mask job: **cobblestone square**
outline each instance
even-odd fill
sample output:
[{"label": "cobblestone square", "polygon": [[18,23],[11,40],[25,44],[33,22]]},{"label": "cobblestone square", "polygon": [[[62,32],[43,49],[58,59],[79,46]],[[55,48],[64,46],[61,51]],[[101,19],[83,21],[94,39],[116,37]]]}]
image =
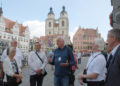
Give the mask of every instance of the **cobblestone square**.
[{"label": "cobblestone square", "polygon": [[[51,65],[48,64],[46,70],[47,68],[48,75],[44,78],[43,85],[44,86],[54,86],[53,83],[54,76],[54,72]],[[79,69],[76,70],[75,74],[76,78],[75,82],[75,86],[81,86],[78,81],[77,78],[78,74],[83,72],[83,68],[84,69],[88,59],[88,57],[82,57],[82,61],[81,64],[78,65]],[[29,81],[29,70],[28,66],[27,66],[23,68],[23,83],[19,86],[30,86]],[[83,84],[83,86],[84,86],[84,85]]]}]

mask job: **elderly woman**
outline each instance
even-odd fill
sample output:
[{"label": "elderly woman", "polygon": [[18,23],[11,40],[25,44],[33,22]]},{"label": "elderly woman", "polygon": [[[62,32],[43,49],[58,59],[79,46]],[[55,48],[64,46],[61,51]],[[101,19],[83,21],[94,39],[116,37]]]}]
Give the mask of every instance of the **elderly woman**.
[{"label": "elderly woman", "polygon": [[6,73],[7,78],[7,82],[8,86],[18,86],[21,82],[21,75],[20,70],[21,72],[20,68],[19,68],[17,63],[18,63],[14,58],[16,51],[17,50],[13,47],[11,47],[7,49],[8,57],[10,58],[6,58],[3,64],[3,68],[5,75]]},{"label": "elderly woman", "polygon": [[103,39],[99,39],[97,37],[94,41],[93,46],[92,44],[93,52],[93,53],[90,57],[87,64],[86,69],[86,75],[85,73],[81,74],[78,76],[78,81],[79,79],[80,84],[83,84],[83,80],[86,79],[87,83],[88,86],[104,86],[104,82],[106,77],[105,73],[106,75],[106,61],[104,55],[102,55],[101,50],[105,49],[104,48],[104,43]]}]

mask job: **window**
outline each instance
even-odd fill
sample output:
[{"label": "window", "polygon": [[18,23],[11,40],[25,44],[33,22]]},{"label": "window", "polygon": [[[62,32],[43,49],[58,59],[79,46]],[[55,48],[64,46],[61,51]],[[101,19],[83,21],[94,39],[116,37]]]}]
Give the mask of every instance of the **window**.
[{"label": "window", "polygon": [[62,25],[64,28],[65,23],[66,22],[62,21]]},{"label": "window", "polygon": [[64,34],[64,31],[62,31],[62,34]]},{"label": "window", "polygon": [[49,22],[49,27],[51,27],[51,22]]},{"label": "window", "polygon": [[49,32],[49,36],[51,33],[52,32]]}]

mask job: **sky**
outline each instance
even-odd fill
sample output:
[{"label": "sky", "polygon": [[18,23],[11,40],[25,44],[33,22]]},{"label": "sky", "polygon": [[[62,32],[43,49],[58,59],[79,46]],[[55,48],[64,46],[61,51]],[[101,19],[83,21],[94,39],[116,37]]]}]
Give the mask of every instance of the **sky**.
[{"label": "sky", "polygon": [[69,33],[72,39],[73,36],[77,30],[79,26],[83,28],[92,28],[96,29],[98,26],[99,31],[104,39],[106,40],[107,36],[107,31],[111,29],[109,22],[109,15],[112,11],[113,7],[111,5],[111,0],[1,0],[0,1],[2,1],[3,15],[5,17],[14,21],[16,21],[23,24],[28,26],[30,30],[30,36],[31,38],[35,36],[39,37],[43,35],[45,35],[45,21],[47,17],[50,7],[52,7],[55,14],[55,18],[58,19],[60,16],[60,12],[62,11],[62,7],[63,5],[64,7],[65,5],[69,20]]}]

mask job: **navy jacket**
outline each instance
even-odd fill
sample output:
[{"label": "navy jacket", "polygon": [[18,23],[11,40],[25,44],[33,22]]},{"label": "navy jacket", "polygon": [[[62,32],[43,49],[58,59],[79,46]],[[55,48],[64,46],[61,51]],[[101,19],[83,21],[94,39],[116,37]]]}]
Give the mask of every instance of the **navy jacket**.
[{"label": "navy jacket", "polygon": [[120,46],[119,46],[114,56],[113,57],[112,61],[109,68],[108,67],[108,71],[106,79],[105,86],[120,86]]},{"label": "navy jacket", "polygon": [[[75,63],[72,50],[70,47],[66,47],[66,46],[62,49],[59,48],[55,49],[54,54],[54,59],[55,71],[55,75],[58,76],[62,76],[69,75],[70,69],[70,66],[73,66]],[[69,67],[63,67],[59,64],[62,63],[66,63],[68,60],[70,65],[69,66]]]}]

